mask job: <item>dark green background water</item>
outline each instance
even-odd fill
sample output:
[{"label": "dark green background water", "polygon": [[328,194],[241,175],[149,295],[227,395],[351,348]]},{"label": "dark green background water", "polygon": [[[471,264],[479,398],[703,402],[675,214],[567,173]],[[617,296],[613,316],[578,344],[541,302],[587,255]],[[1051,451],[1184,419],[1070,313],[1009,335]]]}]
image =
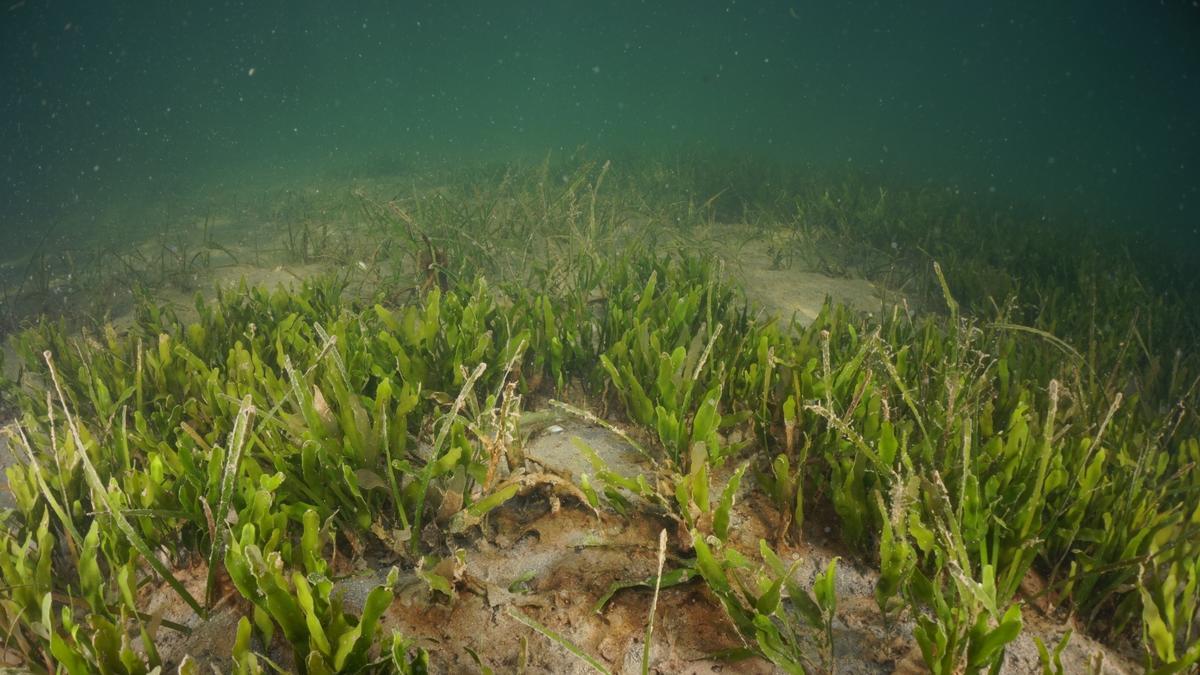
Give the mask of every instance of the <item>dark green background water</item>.
[{"label": "dark green background water", "polygon": [[1200,10],[1194,2],[1111,1],[1015,2],[581,2],[62,2],[6,0],[0,32],[0,225],[4,242],[70,222],[86,228],[88,215],[125,202],[246,182],[288,180],[359,167],[396,168],[569,152],[586,143],[592,156],[709,148],[820,167],[865,166],[910,181],[926,179],[1051,210],[1064,210],[1192,245],[1200,212]]}]

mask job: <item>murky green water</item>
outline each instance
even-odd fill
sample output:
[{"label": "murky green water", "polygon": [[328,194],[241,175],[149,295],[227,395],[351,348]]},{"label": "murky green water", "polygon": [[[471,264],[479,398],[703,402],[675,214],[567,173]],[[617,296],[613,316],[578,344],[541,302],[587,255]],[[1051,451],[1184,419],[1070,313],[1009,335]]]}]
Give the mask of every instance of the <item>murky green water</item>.
[{"label": "murky green water", "polygon": [[912,180],[929,180],[1166,233],[1192,233],[1199,209],[1196,162],[1200,149],[1200,12],[1193,3],[1077,2],[960,3],[666,2],[395,3],[239,2],[66,2],[14,0],[1,10],[0,155],[4,239],[110,205],[223,183],[318,176],[327,171],[369,172],[456,161],[565,153],[585,144],[606,155],[704,148],[820,166],[857,166]]}]

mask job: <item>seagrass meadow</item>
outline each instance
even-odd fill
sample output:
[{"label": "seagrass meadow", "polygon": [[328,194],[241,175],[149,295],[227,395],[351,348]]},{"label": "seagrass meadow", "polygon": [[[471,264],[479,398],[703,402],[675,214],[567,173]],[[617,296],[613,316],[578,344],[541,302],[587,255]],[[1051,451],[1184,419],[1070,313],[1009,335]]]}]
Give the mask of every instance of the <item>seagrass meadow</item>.
[{"label": "seagrass meadow", "polygon": [[0,559],[4,667],[38,673],[809,672],[1194,672],[1200,657],[1200,380],[1198,292],[1185,254],[1166,252],[1064,220],[1050,230],[1021,213],[933,187],[892,184],[860,172],[816,173],[715,156],[605,161],[581,157],[326,180],[248,195],[205,194],[177,205],[170,226],[133,241],[81,241],[76,251],[37,250],[8,290],[3,398],[9,459]]}]

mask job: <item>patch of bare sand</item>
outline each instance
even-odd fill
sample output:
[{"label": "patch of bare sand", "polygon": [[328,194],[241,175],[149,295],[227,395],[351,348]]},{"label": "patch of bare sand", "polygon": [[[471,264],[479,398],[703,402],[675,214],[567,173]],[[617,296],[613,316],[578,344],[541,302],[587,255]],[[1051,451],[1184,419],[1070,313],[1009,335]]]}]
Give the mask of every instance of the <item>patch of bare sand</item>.
[{"label": "patch of bare sand", "polygon": [[884,302],[880,287],[866,279],[850,277],[839,277],[793,267],[781,268],[774,264],[766,241],[757,238],[747,227],[734,227],[709,233],[710,239],[705,248],[715,251],[724,261],[731,276],[744,290],[748,299],[762,307],[767,314],[785,320],[795,319],[804,325],[816,318],[827,297],[863,311],[878,311]]},{"label": "patch of bare sand", "polygon": [[[196,319],[195,297],[198,292],[204,297],[212,298],[215,288],[233,288],[244,282],[250,288],[260,286],[272,289],[281,286],[288,289],[298,288],[307,279],[315,278],[328,271],[330,266],[315,263],[304,265],[295,264],[265,267],[248,264],[233,264],[212,268],[194,280],[193,289],[185,289],[174,286],[166,286],[156,291],[155,298],[158,305],[172,308],[184,322]],[[132,312],[125,312],[111,320],[114,327],[120,331],[128,330],[134,319]]]},{"label": "patch of bare sand", "polygon": [[842,278],[832,277],[816,272],[754,268],[742,271],[743,286],[749,299],[762,305],[768,313],[785,319],[794,318],[802,324],[807,324],[817,317],[827,296],[838,302],[866,311],[874,311],[879,309],[881,302],[874,285],[863,279]]}]

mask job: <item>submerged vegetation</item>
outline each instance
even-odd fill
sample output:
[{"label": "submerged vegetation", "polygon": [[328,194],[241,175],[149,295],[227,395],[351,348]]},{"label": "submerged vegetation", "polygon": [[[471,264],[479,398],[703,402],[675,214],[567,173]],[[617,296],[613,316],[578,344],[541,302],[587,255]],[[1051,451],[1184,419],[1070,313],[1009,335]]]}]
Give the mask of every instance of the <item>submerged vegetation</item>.
[{"label": "submerged vegetation", "polygon": [[[231,602],[241,613],[228,670],[249,674],[279,667],[302,673],[424,672],[432,657],[415,637],[381,629],[399,587],[414,583],[450,603],[463,590],[462,551],[498,509],[546,497],[595,514],[650,514],[666,528],[671,565],[644,583],[658,593],[686,583],[706,587],[744,644],[731,658],[758,655],[790,673],[835,671],[836,560],[810,585],[800,583],[792,559],[819,518],[852,555],[879,570],[875,599],[886,624],[909,624],[926,666],[935,673],[997,671],[1030,608],[1075,615],[1089,633],[1115,644],[1132,635],[1148,672],[1182,672],[1200,663],[1200,370],[1193,288],[1131,256],[1108,261],[1071,231],[968,211],[942,191],[874,189],[852,179],[811,179],[682,162],[618,172],[606,163],[500,172],[430,182],[393,199],[363,188],[307,212],[295,197],[279,208],[281,256],[304,264],[325,255],[341,271],[305,281],[292,289],[233,285],[183,311],[162,306],[144,292],[128,329],[41,319],[12,338],[23,365],[20,378],[5,387],[15,458],[6,475],[15,505],[5,516],[0,602],[7,656],[34,672],[145,673],[164,666],[200,673],[190,656],[166,664],[154,646],[161,631],[186,630],[150,610],[145,589],[164,587],[202,617]],[[869,276],[890,290],[870,314],[829,301],[808,324],[759,311],[715,241],[764,241],[774,264]],[[619,430],[644,458],[642,474],[622,475],[579,439],[593,470],[569,480],[545,471],[522,455],[522,427],[542,414],[537,406]],[[730,539],[734,501],[752,490],[774,504],[775,535],[744,551]],[[349,558],[393,570],[357,607],[348,607],[335,587]],[[232,249],[209,241],[207,224],[201,245],[167,247],[163,284]],[[524,614],[520,619],[600,670],[608,666]],[[354,220],[358,229],[346,236],[321,214]],[[1048,673],[1062,648],[1040,645]]]}]

